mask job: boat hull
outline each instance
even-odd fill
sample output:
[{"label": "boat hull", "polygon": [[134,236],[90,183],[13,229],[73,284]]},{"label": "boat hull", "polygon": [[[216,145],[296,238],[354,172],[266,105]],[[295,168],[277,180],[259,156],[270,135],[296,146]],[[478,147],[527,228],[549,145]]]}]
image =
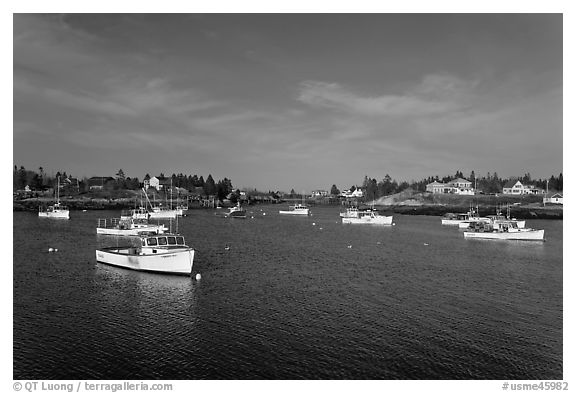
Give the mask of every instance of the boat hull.
[{"label": "boat hull", "polygon": [[544,230],[526,230],[522,231],[502,232],[486,232],[464,231],[464,238],[483,239],[506,240],[523,240],[544,241]]},{"label": "boat hull", "polygon": [[368,216],[364,216],[360,217],[342,217],[342,224],[361,224],[382,225],[392,225],[393,216],[378,216],[374,217]]},{"label": "boat hull", "polygon": [[309,214],[309,210],[307,209],[299,209],[301,210],[287,211],[279,211],[279,214],[286,215],[306,216],[310,215]]},{"label": "boat hull", "polygon": [[97,234],[103,235],[124,236],[137,236],[143,233],[147,233],[162,234],[167,229],[162,225],[150,225],[134,228],[125,229],[113,228],[97,228]]},{"label": "boat hull", "polygon": [[68,209],[64,211],[43,212],[38,212],[38,217],[46,218],[61,219],[70,219]]},{"label": "boat hull", "polygon": [[127,247],[125,248],[107,248],[96,250],[96,260],[101,263],[134,270],[159,273],[187,275],[191,274],[192,270],[195,250],[191,248],[174,250],[156,254],[149,254],[143,255],[138,253],[138,248]]},{"label": "boat hull", "polygon": [[151,212],[149,214],[150,219],[175,219],[178,213],[174,210],[167,210],[169,211]]}]

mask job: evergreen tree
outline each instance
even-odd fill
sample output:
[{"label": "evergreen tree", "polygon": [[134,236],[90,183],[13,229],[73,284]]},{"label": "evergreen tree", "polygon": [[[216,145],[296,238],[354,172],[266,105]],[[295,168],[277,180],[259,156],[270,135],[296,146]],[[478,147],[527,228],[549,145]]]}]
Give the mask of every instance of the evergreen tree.
[{"label": "evergreen tree", "polygon": [[340,194],[340,192],[334,183],[331,188],[330,194],[335,196]]},{"label": "evergreen tree", "polygon": [[207,196],[208,195],[215,195],[217,190],[216,189],[216,185],[210,173],[204,184],[203,188]]}]

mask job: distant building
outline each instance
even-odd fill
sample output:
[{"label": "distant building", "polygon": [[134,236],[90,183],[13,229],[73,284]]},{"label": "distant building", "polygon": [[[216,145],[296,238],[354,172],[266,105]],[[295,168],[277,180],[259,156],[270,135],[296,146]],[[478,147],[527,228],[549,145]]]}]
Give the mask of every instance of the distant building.
[{"label": "distant building", "polygon": [[446,184],[435,181],[426,185],[426,190],[427,192],[436,193],[445,193]]},{"label": "distant building", "polygon": [[545,190],[539,188],[532,185],[524,185],[518,180],[509,180],[503,187],[503,194],[512,195],[534,195],[545,194]]},{"label": "distant building", "polygon": [[88,179],[88,186],[90,190],[100,190],[104,189],[107,184],[114,181],[114,178],[110,177],[92,177]]},{"label": "distant building", "polygon": [[357,188],[353,191],[348,190],[344,190],[341,194],[341,196],[343,196],[346,198],[360,198],[364,196],[363,192],[361,189]]},{"label": "distant building", "polygon": [[68,191],[79,192],[80,190],[80,183],[78,179],[77,178],[67,177],[61,182],[60,187],[60,188]]},{"label": "distant building", "polygon": [[159,177],[154,176],[149,179],[149,187],[152,187],[159,191],[162,190],[167,189],[169,190],[171,186],[171,178],[168,178],[163,176]]},{"label": "distant building", "polygon": [[447,194],[470,195],[474,195],[475,191],[470,181],[460,178],[447,182],[446,184],[435,181],[426,185],[426,191],[437,194]]},{"label": "distant building", "polygon": [[311,194],[312,197],[323,197],[328,195],[328,192],[324,190],[313,190]]},{"label": "distant building", "polygon": [[147,174],[146,174],[143,180],[143,186],[145,190],[149,190],[148,189],[150,186],[150,176]]},{"label": "distant building", "polygon": [[474,189],[471,182],[465,179],[460,178],[449,181],[447,185],[451,190],[450,192],[455,194],[462,195],[474,195]]},{"label": "distant building", "polygon": [[563,194],[561,193],[549,193],[544,196],[543,201],[544,204],[548,203],[555,204],[563,204]]}]

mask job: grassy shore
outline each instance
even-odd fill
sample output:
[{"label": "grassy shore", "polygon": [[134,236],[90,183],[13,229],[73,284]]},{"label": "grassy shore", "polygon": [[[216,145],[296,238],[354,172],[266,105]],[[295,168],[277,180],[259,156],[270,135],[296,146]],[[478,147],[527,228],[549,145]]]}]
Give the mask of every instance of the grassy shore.
[{"label": "grassy shore", "polygon": [[407,189],[405,192],[381,198],[373,202],[375,207],[382,212],[389,213],[413,215],[428,215],[441,216],[447,213],[465,213],[472,207],[479,210],[480,216],[493,215],[499,207],[505,214],[508,205],[512,217],[527,219],[563,219],[563,205],[543,205],[542,196],[516,196],[499,194],[495,195],[483,195],[465,196],[445,194],[417,193]]}]

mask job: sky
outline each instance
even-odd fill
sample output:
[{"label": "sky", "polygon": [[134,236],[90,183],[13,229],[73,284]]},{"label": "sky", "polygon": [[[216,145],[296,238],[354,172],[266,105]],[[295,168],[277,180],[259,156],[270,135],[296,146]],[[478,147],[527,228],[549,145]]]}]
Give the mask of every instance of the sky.
[{"label": "sky", "polygon": [[563,172],[563,14],[341,14],[13,14],[13,164],[35,170],[41,166],[50,173],[60,170],[79,177],[114,176],[121,168],[129,177],[178,173],[232,180],[233,187],[288,191],[329,190],[334,183],[340,190],[361,184],[365,176],[382,180],[387,174],[401,182],[474,171],[477,177],[496,172],[500,177],[521,176],[529,172],[533,178],[546,178]]}]

